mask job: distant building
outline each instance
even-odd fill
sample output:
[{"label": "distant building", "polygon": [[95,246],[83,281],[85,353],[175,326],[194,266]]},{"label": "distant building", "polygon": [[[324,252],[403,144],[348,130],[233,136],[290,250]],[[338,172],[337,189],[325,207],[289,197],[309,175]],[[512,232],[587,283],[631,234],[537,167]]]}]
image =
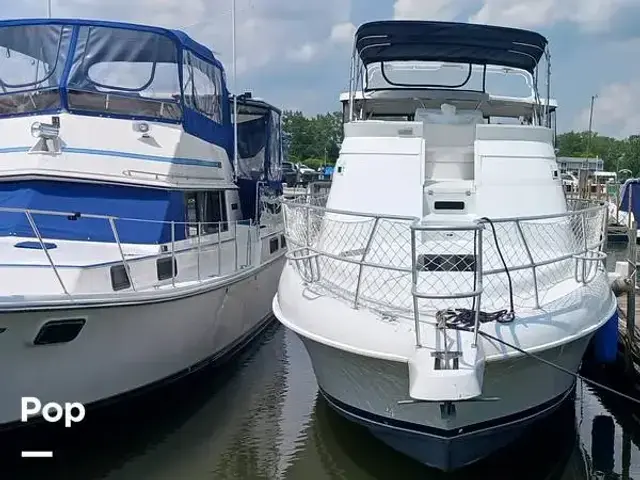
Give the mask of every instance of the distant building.
[{"label": "distant building", "polygon": [[604,161],[600,158],[563,157],[557,157],[557,161],[561,173],[566,173],[577,172],[582,169],[593,171],[604,171]]}]

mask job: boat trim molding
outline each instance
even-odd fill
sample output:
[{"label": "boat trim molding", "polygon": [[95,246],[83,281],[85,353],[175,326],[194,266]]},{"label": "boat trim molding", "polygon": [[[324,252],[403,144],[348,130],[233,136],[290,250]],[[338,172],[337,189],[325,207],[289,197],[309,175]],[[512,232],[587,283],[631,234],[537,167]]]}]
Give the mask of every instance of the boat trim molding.
[{"label": "boat trim molding", "polygon": [[321,393],[331,407],[347,418],[369,428],[394,430],[407,434],[436,437],[446,441],[450,441],[467,436],[478,434],[485,431],[526,422],[532,420],[536,417],[550,413],[561,405],[564,400],[572,393],[575,385],[575,378],[571,387],[561,394],[543,403],[529,409],[514,413],[509,415],[480,422],[463,427],[457,427],[451,430],[446,430],[379,415],[346,404],[335,398],[319,387]]},{"label": "boat trim molding", "polygon": [[47,310],[58,310],[63,309],[68,310],[94,308],[109,308],[167,302],[204,294],[216,289],[227,288],[233,284],[251,276],[257,275],[277,261],[283,261],[285,253],[283,252],[255,267],[247,267],[224,277],[218,277],[210,279],[204,279],[196,284],[183,287],[176,286],[170,290],[151,292],[133,292],[124,294],[116,292],[108,296],[83,298],[77,295],[71,299],[63,297],[50,300],[31,300],[27,302],[0,305],[0,313],[20,311],[25,312]]}]

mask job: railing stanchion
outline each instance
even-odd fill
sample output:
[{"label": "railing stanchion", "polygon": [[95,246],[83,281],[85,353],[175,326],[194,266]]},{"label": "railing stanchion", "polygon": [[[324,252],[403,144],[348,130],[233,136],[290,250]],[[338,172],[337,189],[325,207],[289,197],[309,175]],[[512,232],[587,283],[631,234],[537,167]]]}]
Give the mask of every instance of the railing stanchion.
[{"label": "railing stanchion", "polygon": [[197,273],[198,281],[201,281],[201,222],[197,222]]},{"label": "railing stanchion", "polygon": [[363,270],[367,255],[369,251],[379,223],[379,217],[376,217],[373,224],[371,232],[369,236],[359,264],[359,268],[355,293],[354,298],[354,304],[353,306],[356,310],[358,307],[358,303],[360,291]]},{"label": "railing stanchion", "polygon": [[119,250],[123,264],[129,278],[132,290],[136,291],[133,278],[130,267],[125,257],[119,237],[115,223],[114,217],[108,217],[108,220]]},{"label": "railing stanchion", "polygon": [[477,348],[480,322],[481,303],[483,286],[483,228],[477,229],[476,248],[476,258],[474,259],[476,263],[476,285],[474,286],[475,292],[481,292],[474,297],[475,302],[474,323],[474,338],[472,346]]},{"label": "railing stanchion", "polygon": [[237,221],[233,221],[234,227],[234,252],[235,264],[235,268],[234,272],[238,271],[238,252],[237,231]]},{"label": "railing stanchion", "polygon": [[[584,242],[584,256],[586,259],[588,252],[588,246],[587,229],[585,217],[583,211],[580,215],[581,219],[582,231]],[[582,283],[586,284],[587,272],[587,264],[586,260],[582,260]]]},{"label": "railing stanchion", "polygon": [[534,286],[535,306],[536,310],[540,308],[539,294],[537,278],[537,272],[535,263],[532,254],[525,237],[519,220],[515,220],[516,227],[522,240],[526,252],[529,258],[530,263],[532,271],[533,281]]},{"label": "railing stanchion", "polygon": [[25,210],[24,212],[27,218],[33,232],[36,236],[39,242],[41,247],[45,254],[64,293],[71,298],[73,298],[66,287],[50,254],[45,244],[33,218],[29,210]]},{"label": "railing stanchion", "polygon": [[250,266],[253,264],[252,259],[252,252],[253,232],[254,230],[253,223],[252,219],[249,219],[249,227],[248,232],[246,237],[247,241],[246,262],[246,266]]},{"label": "railing stanchion", "polygon": [[221,222],[217,222],[218,226],[218,238],[217,259],[217,267],[218,265],[217,272],[217,273],[219,277],[222,273],[222,269],[221,265],[222,259],[222,252],[221,247],[222,249],[221,234],[222,230],[221,229]]},{"label": "railing stanchion", "polygon": [[176,266],[175,247],[175,221],[171,221],[171,257],[172,265],[171,263],[172,269],[172,287],[175,287]]},{"label": "railing stanchion", "polygon": [[418,272],[416,240],[416,230],[413,224],[410,229],[411,241],[411,257],[412,290],[413,310],[416,341],[417,347],[421,347],[420,318],[418,296],[414,293],[416,293],[418,282]]}]

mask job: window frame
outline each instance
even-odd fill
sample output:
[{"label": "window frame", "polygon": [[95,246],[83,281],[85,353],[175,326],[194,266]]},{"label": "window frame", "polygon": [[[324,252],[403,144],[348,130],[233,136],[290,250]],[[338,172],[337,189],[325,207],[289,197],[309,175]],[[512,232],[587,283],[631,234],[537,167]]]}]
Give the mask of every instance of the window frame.
[{"label": "window frame", "polygon": [[[209,190],[198,190],[188,191],[184,193],[185,205],[185,214],[186,218],[185,233],[187,238],[198,237],[197,224],[201,225],[200,235],[209,235],[227,232],[229,229],[229,217],[226,190],[222,189],[213,189]],[[195,222],[192,213],[189,203],[192,198],[195,205]],[[215,210],[211,208],[217,203],[217,217],[209,214]],[[191,227],[196,226],[196,234],[191,234]]]},{"label": "window frame", "polygon": [[[212,121],[222,125],[224,122],[224,115],[222,101],[223,91],[222,93],[223,75],[220,66],[206,62],[194,52],[188,49],[183,49],[182,72],[183,76],[182,80],[183,102],[185,106],[197,112]],[[214,112],[209,112],[200,104],[199,97],[205,97],[207,93],[199,94],[195,87],[193,70],[197,70],[199,74],[207,78],[214,90],[215,103],[213,105]],[[213,68],[213,78],[205,71],[200,67],[203,66]]]}]

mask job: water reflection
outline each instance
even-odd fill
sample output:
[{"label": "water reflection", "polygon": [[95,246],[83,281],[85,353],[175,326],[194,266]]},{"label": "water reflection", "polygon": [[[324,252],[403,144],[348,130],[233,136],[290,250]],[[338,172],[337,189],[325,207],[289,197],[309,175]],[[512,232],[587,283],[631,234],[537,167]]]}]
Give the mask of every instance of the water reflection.
[{"label": "water reflection", "polygon": [[[259,344],[213,376],[208,373],[195,380],[177,385],[98,415],[73,435],[54,436],[47,434],[10,441],[21,448],[56,447],[56,460],[6,462],[0,466],[0,478],[86,480],[97,479],[124,480],[135,479],[298,480],[477,479],[550,479],[577,480],[601,478],[639,478],[639,431],[627,428],[624,417],[631,415],[628,405],[624,408],[578,384],[574,398],[567,402],[550,418],[536,425],[528,437],[474,467],[448,475],[427,468],[388,448],[362,428],[339,417],[318,395],[312,368],[300,340],[289,332],[274,326]],[[603,473],[596,475],[594,466]]]}]

